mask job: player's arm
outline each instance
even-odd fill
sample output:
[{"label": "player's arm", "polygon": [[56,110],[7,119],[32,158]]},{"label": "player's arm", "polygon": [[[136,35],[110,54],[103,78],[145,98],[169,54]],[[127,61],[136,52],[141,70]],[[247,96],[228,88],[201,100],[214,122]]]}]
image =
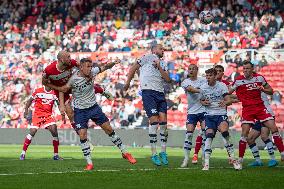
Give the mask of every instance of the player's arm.
[{"label": "player's arm", "polygon": [[136,71],[139,70],[140,66],[140,65],[137,61],[130,69],[128,75],[127,80],[124,87],[124,90],[128,90],[128,89],[130,85],[130,83],[134,76]]},{"label": "player's arm", "polygon": [[192,87],[193,86],[189,86],[186,88],[186,92],[187,91],[191,93],[200,93],[200,89]]},{"label": "player's arm", "polygon": [[157,66],[157,67],[159,70],[163,78],[166,82],[170,82],[171,80],[168,72],[163,69],[160,65],[160,61],[159,60],[155,60],[155,62]]},{"label": "player's arm", "polygon": [[221,107],[224,107],[229,106],[233,104],[233,99],[232,99],[230,94],[226,93],[224,95],[223,93],[224,100],[219,103],[220,108]]},{"label": "player's arm", "polygon": [[63,86],[57,86],[53,84],[49,83],[48,86],[51,88],[60,92],[66,93],[67,92],[71,89],[71,85],[68,84],[68,83]]},{"label": "player's arm", "polygon": [[269,95],[273,95],[273,90],[271,86],[267,83],[266,82],[263,86],[259,87],[260,90],[265,93]]},{"label": "player's arm", "polygon": [[100,67],[100,72],[104,72],[106,70],[110,69],[115,65],[120,63],[121,61],[118,59],[117,59],[113,62],[112,62]]},{"label": "player's arm", "polygon": [[25,105],[24,116],[24,118],[27,118],[29,109],[34,99],[32,98],[34,97],[30,97],[27,101]]}]

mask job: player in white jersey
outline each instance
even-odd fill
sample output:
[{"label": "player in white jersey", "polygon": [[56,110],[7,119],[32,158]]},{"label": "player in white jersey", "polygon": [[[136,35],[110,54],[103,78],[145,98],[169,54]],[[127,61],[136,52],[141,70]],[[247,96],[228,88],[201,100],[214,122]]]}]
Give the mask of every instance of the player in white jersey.
[{"label": "player in white jersey", "polygon": [[[200,123],[202,132],[203,131],[205,131],[205,119],[204,121],[205,107],[201,104],[200,100],[201,98],[201,94],[192,92],[191,87],[198,89],[204,84],[207,82],[205,78],[197,77],[198,71],[198,67],[194,64],[190,64],[188,68],[188,76],[190,76],[181,83],[181,87],[183,87],[186,93],[188,102],[188,108],[186,126],[187,130],[185,135],[184,146],[183,144],[184,152],[184,159],[181,165],[181,167],[186,167],[188,166],[189,154],[191,150],[192,146],[192,139],[195,128],[198,122]],[[196,147],[199,144],[201,148],[202,140],[202,136],[200,136],[201,138],[200,144],[196,143]],[[196,161],[192,161],[197,163],[197,157],[195,157]],[[194,154],[194,156],[198,156],[198,154]]]},{"label": "player in white jersey", "polygon": [[[125,85],[124,90],[128,90],[131,81],[135,73],[138,69],[140,72],[140,82],[142,93],[142,99],[144,108],[150,121],[149,132],[150,141],[152,154],[151,159],[155,165],[160,166],[161,164],[159,157],[160,156],[163,164],[168,166],[168,161],[166,151],[166,146],[168,134],[167,131],[167,105],[165,96],[164,91],[164,81],[170,82],[170,79],[166,62],[160,60],[163,56],[164,50],[162,46],[157,44],[151,46],[151,54],[147,54],[138,59],[136,63],[132,66],[128,74],[128,78]],[[161,145],[161,152],[158,157],[156,148],[157,138],[157,132],[158,126],[160,127]]]},{"label": "player in white jersey", "polygon": [[[234,150],[233,146],[230,140],[229,131],[228,133],[229,127],[227,119],[227,110],[226,106],[232,102],[229,94],[228,96],[228,90],[227,86],[223,83],[216,80],[217,71],[213,68],[212,68],[205,71],[206,75],[207,83],[201,86],[200,89],[192,89],[190,90],[198,92],[202,95],[201,99],[205,99],[202,103],[205,107],[206,112],[205,116],[206,134],[205,149],[204,162],[204,166],[202,170],[209,170],[209,161],[212,151],[211,147],[213,139],[215,136],[217,129],[221,134],[227,141],[227,142],[231,147],[228,153],[230,157],[234,158]],[[233,164],[235,169],[238,170],[240,169],[240,166],[236,160],[234,159]]]},{"label": "player in white jersey", "polygon": [[[269,137],[270,131],[268,128],[263,126],[260,122],[261,121],[256,121],[256,122],[252,127],[249,133],[247,140],[249,146],[255,159],[256,160],[248,165],[253,167],[258,166],[263,166],[263,164],[261,161],[258,148],[257,147],[255,142],[258,137],[261,136],[262,141],[265,143],[270,159],[268,162],[268,167],[273,167],[278,165],[278,163],[276,159],[275,158],[274,151],[274,147],[273,143],[270,139]],[[270,105],[267,95],[263,91],[261,94],[261,97],[268,112],[274,117],[275,115]]]},{"label": "player in white jersey", "polygon": [[[88,122],[90,118],[92,120],[104,130],[106,134],[108,134],[112,142],[121,150],[123,158],[127,159],[131,163],[135,165],[136,161],[129,152],[128,153],[119,136],[115,132],[112,128],[108,119],[102,111],[102,110],[96,102],[93,78],[99,73],[112,67],[105,67],[107,66],[101,68],[97,67],[93,68],[93,64],[91,60],[87,58],[83,58],[80,62],[80,69],[72,75],[72,76],[68,81],[68,83],[61,87],[53,86],[53,88],[61,92],[72,90],[73,101],[74,107],[74,117],[76,128],[78,129],[79,133],[80,140],[83,153],[87,161],[87,165],[85,170],[93,170],[93,165],[90,153],[90,146],[87,140],[87,136]],[[116,61],[117,64],[120,61]]]}]

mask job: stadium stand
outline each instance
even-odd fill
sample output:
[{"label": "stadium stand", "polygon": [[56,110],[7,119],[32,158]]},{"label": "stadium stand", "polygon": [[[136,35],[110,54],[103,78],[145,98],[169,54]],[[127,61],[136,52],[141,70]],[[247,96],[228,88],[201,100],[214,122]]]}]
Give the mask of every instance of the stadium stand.
[{"label": "stadium stand", "polygon": [[[129,93],[125,93],[121,90],[126,78],[129,67],[135,60],[133,53],[147,50],[153,40],[163,44],[167,50],[178,54],[175,58],[165,57],[172,66],[170,72],[171,78],[177,82],[173,87],[169,87],[169,102],[174,105],[169,109],[168,121],[172,129],[184,129],[186,114],[186,98],[179,86],[179,82],[184,78],[185,70],[189,62],[203,65],[198,56],[193,59],[187,56],[190,51],[197,51],[208,50],[225,52],[232,49],[258,49],[269,43],[283,26],[284,14],[282,1],[254,1],[248,0],[242,1],[232,0],[226,1],[220,0],[208,2],[200,0],[190,1],[159,0],[154,2],[148,1],[103,1],[81,0],[55,1],[33,0],[11,1],[3,0],[0,4],[0,128],[27,128],[27,122],[23,117],[23,109],[25,100],[34,88],[40,84],[41,71],[54,57],[57,52],[62,49],[72,52],[94,52],[99,53],[94,62],[105,62],[108,55],[100,57],[100,53],[114,53],[122,58],[123,64],[115,67],[110,74],[101,74],[97,81],[116,97],[112,103],[103,98],[98,97],[103,109],[111,119],[113,127],[137,127],[145,117],[141,103],[137,81],[134,82]],[[280,97],[284,92],[284,83],[280,81],[283,77],[284,65],[283,55],[274,62],[262,61],[261,57],[256,58],[260,73],[264,75],[275,90],[279,91]],[[225,56],[223,63],[227,68],[226,75],[229,81],[238,66],[237,73],[242,70],[240,58]],[[231,125],[237,130],[240,126],[240,105],[236,104],[229,108]],[[210,25],[202,25],[197,17],[200,10],[211,10],[215,16],[214,22]],[[282,103],[272,105],[276,115],[278,126],[283,128],[284,110],[282,97]],[[277,36],[277,43],[274,48],[283,48],[283,36]],[[60,124],[60,128],[70,128],[69,124]],[[132,54],[122,54],[130,51]],[[56,114],[60,118],[58,110]]]}]

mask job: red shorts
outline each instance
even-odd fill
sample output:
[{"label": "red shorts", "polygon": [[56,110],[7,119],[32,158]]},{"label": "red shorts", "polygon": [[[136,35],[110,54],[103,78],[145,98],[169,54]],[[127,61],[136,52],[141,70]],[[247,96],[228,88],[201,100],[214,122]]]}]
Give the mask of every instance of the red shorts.
[{"label": "red shorts", "polygon": [[256,120],[262,122],[264,122],[268,120],[274,120],[273,115],[271,115],[264,105],[257,105],[259,106],[255,106],[243,107],[242,114],[242,124],[244,123],[255,124],[255,122]]},{"label": "red shorts", "polygon": [[[64,94],[64,103],[67,104],[70,100],[70,98],[71,90],[65,93]],[[55,90],[56,97],[58,98],[59,101],[59,91]]]},{"label": "red shorts", "polygon": [[47,127],[51,125],[55,125],[56,123],[56,122],[55,118],[51,115],[33,115],[32,118],[32,126],[31,124],[30,128],[34,128],[39,129],[37,128],[42,128],[46,129]]}]

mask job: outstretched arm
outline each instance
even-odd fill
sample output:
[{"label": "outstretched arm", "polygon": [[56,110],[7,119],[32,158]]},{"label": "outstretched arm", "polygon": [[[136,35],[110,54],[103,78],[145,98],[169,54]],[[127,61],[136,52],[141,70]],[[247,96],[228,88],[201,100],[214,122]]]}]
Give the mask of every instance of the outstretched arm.
[{"label": "outstretched arm", "polygon": [[118,59],[114,60],[116,61],[107,64],[101,67],[100,68],[100,72],[104,72],[106,70],[110,69],[115,65],[120,63],[121,61]]},{"label": "outstretched arm", "polygon": [[128,75],[126,83],[124,87],[124,90],[128,90],[128,89],[130,85],[130,83],[134,76],[136,71],[140,68],[140,64],[136,63],[130,68]]},{"label": "outstretched arm", "polygon": [[259,91],[260,90],[268,95],[273,95],[273,90],[271,86],[267,83],[263,86],[259,87]]}]

